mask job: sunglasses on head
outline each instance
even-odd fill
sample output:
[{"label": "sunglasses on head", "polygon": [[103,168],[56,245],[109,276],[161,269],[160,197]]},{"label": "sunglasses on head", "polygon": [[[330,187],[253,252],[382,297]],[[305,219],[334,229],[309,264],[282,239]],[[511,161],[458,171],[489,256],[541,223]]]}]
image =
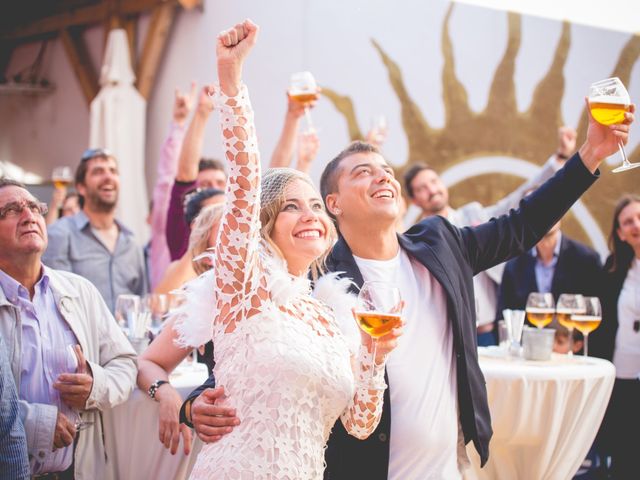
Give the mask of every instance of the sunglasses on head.
[{"label": "sunglasses on head", "polygon": [[113,155],[111,151],[107,149],[101,148],[92,148],[84,151],[81,157],[81,162],[84,162],[96,157],[112,157]]}]

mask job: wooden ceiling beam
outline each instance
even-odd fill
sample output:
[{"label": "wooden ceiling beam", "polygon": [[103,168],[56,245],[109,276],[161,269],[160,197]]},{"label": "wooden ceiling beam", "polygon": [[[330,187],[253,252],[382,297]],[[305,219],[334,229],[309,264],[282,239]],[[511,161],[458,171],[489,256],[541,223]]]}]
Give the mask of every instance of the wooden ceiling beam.
[{"label": "wooden ceiling beam", "polygon": [[155,83],[156,76],[170,31],[172,25],[176,14],[176,5],[172,3],[164,3],[154,8],[136,73],[137,82],[136,82],[138,90],[143,97],[148,100]]},{"label": "wooden ceiling beam", "polygon": [[[18,42],[23,42],[41,38],[48,35],[54,34],[63,29],[76,26],[84,26],[101,23],[113,13],[114,3],[110,2],[101,2],[100,4],[79,8],[60,14],[55,15],[35,21],[0,34],[0,40],[12,40]],[[178,0],[119,0],[114,4],[118,15],[124,17],[138,14],[166,4],[174,6],[179,4]]]},{"label": "wooden ceiling beam", "polygon": [[127,34],[131,59],[131,65],[134,71],[136,71],[138,60],[137,55],[138,15],[130,16],[124,18],[122,28],[124,28]]},{"label": "wooden ceiling beam", "polygon": [[78,80],[88,106],[98,93],[99,89],[98,78],[97,73],[92,63],[82,35],[82,31],[75,29],[61,29],[60,36],[71,65]]}]

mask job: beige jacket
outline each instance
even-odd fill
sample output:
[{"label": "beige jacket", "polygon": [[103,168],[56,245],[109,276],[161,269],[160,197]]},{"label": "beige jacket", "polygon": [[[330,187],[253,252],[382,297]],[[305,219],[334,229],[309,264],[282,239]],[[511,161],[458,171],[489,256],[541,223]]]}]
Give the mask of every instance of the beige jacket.
[{"label": "beige jacket", "polygon": [[[101,411],[126,401],[134,387],[137,371],[134,350],[114,319],[96,288],[87,280],[75,274],[43,267],[50,278],[50,284],[58,310],[76,336],[92,371],[94,381],[92,391],[81,416],[83,420],[93,422],[93,426],[82,431],[78,434],[74,457],[75,480],[93,480],[105,477],[106,459],[107,453],[104,446]],[[30,463],[34,462],[37,456],[52,450],[57,411],[55,406],[40,404],[31,404],[20,400],[20,412],[26,431]],[[20,386],[22,326],[19,309],[10,303],[0,287],[0,332],[6,343],[16,386]]]}]

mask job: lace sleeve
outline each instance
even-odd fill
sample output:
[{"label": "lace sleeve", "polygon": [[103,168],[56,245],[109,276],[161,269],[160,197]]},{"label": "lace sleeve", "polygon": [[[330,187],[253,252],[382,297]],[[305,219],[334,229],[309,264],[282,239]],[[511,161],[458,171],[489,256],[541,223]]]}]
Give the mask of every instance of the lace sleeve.
[{"label": "lace sleeve", "polygon": [[356,381],[356,388],[354,396],[348,407],[341,415],[341,421],[349,434],[361,440],[367,438],[376,428],[381,418],[384,396],[384,392],[387,387],[384,379],[385,365],[376,365],[372,376],[370,368],[372,357],[365,347],[361,347],[358,356],[353,363],[354,374]]},{"label": "lace sleeve", "polygon": [[266,298],[266,292],[260,288],[260,276],[257,268],[260,224],[260,159],[258,151],[252,110],[246,86],[244,84],[236,97],[229,97],[219,94],[216,104],[220,106],[223,141],[229,171],[225,195],[225,206],[215,251],[214,269],[216,273],[215,292],[217,315],[214,322],[225,326],[225,332],[234,331],[237,322],[242,318],[251,316],[257,312],[262,299]]}]

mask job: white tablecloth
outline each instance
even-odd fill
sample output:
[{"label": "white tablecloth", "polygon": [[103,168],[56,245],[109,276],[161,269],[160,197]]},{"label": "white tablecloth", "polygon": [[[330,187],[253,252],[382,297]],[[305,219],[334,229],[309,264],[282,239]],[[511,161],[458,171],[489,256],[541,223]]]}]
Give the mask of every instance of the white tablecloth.
[{"label": "white tablecloth", "polygon": [[480,365],[486,379],[489,403],[494,433],[490,445],[489,462],[480,470],[478,456],[470,442],[467,449],[473,468],[466,472],[465,479],[518,480],[563,480],[572,478],[584,459],[594,439],[603,418],[612,390],[615,377],[615,368],[611,362],[590,357],[570,357],[554,354],[549,361],[526,361],[519,359],[509,359],[499,355],[499,350],[494,348],[480,348]]},{"label": "white tablecloth", "polygon": [[[105,442],[108,458],[108,471],[107,480],[177,480],[185,478],[196,457],[201,445],[194,434],[194,448],[189,456],[184,455],[181,442],[177,453],[173,455],[160,443],[158,435],[158,403],[150,399],[146,393],[135,389],[128,401],[104,413]],[[206,365],[198,364],[198,370],[187,371],[171,376],[171,383],[184,399],[196,387],[202,384],[207,377]]]}]

